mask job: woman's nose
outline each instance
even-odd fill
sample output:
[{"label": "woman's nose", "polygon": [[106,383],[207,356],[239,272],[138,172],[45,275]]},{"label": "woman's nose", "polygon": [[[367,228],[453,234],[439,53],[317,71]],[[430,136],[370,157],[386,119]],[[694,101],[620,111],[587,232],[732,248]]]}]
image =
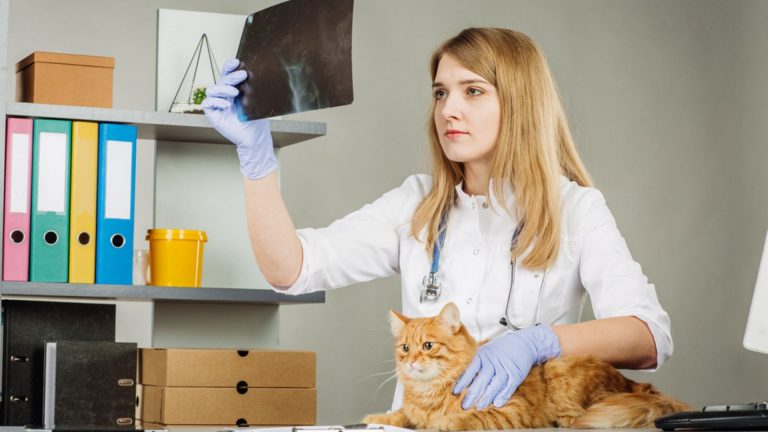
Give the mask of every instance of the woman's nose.
[{"label": "woman's nose", "polygon": [[441,115],[446,119],[459,119],[461,116],[461,104],[459,99],[448,94],[443,101],[442,105],[440,109]]}]

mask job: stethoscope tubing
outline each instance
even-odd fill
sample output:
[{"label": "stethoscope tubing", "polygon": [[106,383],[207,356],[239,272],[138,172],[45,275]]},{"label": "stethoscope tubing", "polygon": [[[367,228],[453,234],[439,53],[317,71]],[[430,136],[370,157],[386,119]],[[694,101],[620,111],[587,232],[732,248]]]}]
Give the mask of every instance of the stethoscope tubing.
[{"label": "stethoscope tubing", "polygon": [[[442,288],[437,276],[441,251],[443,247],[447,230],[448,210],[443,213],[438,229],[439,233],[438,238],[433,248],[433,256],[432,263],[429,274],[425,276],[422,282],[422,290],[420,298],[420,302],[429,301],[437,301],[442,294]],[[516,281],[516,268],[517,258],[511,261],[511,268],[510,285],[504,315],[500,320],[500,324],[513,330],[519,330],[525,327],[513,324],[509,316],[509,308],[512,302],[512,297]],[[546,268],[542,276],[542,280],[540,284],[536,312],[534,316],[533,325],[539,325],[540,323],[543,296],[546,279],[549,269],[550,268]],[[511,242],[510,251],[514,250],[520,234],[524,225],[523,221],[516,226]]]},{"label": "stethoscope tubing", "polygon": [[[515,283],[516,263],[517,260],[513,260],[511,267],[510,287],[506,304],[504,311],[504,316],[500,320],[500,324],[505,326],[515,331],[523,329],[525,326],[519,326],[513,323],[509,316],[509,310],[512,300],[512,294],[514,290]],[[540,317],[541,319],[541,312],[543,296],[546,279],[549,270],[547,267],[542,276],[542,280],[540,284],[536,312],[534,316],[533,325],[534,326],[541,324]]]}]

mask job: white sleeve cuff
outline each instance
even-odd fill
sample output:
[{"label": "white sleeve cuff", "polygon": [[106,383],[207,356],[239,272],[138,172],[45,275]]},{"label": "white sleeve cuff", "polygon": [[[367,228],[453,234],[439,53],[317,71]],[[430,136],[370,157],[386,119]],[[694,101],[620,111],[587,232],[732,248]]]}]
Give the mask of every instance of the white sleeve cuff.
[{"label": "white sleeve cuff", "polygon": [[641,316],[634,315],[646,324],[650,330],[655,343],[657,355],[657,361],[655,367],[644,369],[640,369],[641,371],[654,372],[658,370],[671,356],[673,352],[673,343],[670,335],[659,326],[653,322]]},{"label": "white sleeve cuff", "polygon": [[297,230],[297,235],[301,245],[303,258],[299,276],[292,286],[278,286],[270,285],[273,290],[279,293],[289,295],[298,295],[307,293],[312,291],[308,287],[308,275],[309,263],[311,259],[310,249],[307,244],[300,230]]}]

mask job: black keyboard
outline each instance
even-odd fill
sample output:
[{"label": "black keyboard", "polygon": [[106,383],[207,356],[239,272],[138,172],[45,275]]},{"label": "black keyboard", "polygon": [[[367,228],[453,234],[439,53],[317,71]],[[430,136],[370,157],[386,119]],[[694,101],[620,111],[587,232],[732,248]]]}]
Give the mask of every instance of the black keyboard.
[{"label": "black keyboard", "polygon": [[700,411],[679,412],[658,418],[654,422],[655,426],[666,431],[678,429],[701,430],[768,430],[768,402],[756,402],[747,404],[722,405],[706,406]]}]

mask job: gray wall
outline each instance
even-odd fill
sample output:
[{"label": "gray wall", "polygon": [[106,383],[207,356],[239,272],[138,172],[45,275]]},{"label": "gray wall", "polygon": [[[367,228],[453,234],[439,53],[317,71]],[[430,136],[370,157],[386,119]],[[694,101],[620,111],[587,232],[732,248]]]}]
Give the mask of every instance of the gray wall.
[{"label": "gray wall", "polygon": [[[560,87],[576,142],[599,188],[603,191],[631,250],[657,288],[659,298],[671,316],[676,349],[673,359],[656,374],[631,372],[630,376],[650,381],[693,405],[766,399],[768,357],[743,350],[741,340],[768,220],[768,148],[763,137],[768,136],[768,29],[768,3],[757,1],[457,1],[357,0],[355,13],[353,49],[356,102],[352,105],[294,117],[328,122],[328,136],[284,149],[281,154],[283,192],[297,226],[323,226],[398,186],[408,174],[428,171],[424,130],[430,94],[426,63],[432,48],[467,26],[499,26],[520,29],[536,39],[547,56]],[[399,307],[399,279],[391,278],[327,293],[324,305],[291,306],[279,308],[279,346],[318,351],[319,423],[357,422],[365,413],[388,408],[393,388],[392,381],[378,388],[393,368],[391,342],[385,318],[387,309]],[[115,75],[114,107],[149,110],[154,107],[155,9],[161,7],[247,14],[277,1],[69,1],[17,0],[11,3],[9,63],[13,64],[34,49],[113,55],[119,60]],[[75,10],[88,6],[88,18],[75,18]]]}]

